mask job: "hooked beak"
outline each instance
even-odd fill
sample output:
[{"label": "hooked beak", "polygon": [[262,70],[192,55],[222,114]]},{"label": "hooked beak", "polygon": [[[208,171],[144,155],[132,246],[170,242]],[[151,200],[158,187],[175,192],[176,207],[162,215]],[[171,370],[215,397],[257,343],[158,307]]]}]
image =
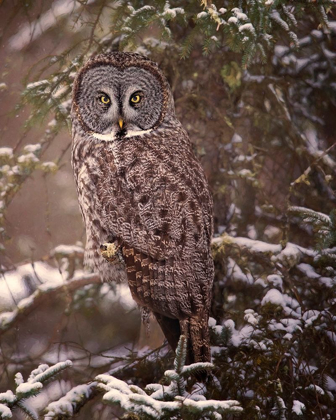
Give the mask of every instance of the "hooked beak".
[{"label": "hooked beak", "polygon": [[120,129],[122,129],[124,124],[124,122],[122,118],[119,118],[118,122]]}]

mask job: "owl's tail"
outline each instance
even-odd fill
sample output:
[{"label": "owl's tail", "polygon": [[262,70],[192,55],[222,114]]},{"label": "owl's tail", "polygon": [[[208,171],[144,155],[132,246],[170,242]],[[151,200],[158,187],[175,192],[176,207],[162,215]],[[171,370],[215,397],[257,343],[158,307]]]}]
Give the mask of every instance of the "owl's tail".
[{"label": "owl's tail", "polygon": [[180,324],[179,320],[170,318],[155,312],[154,311],[154,315],[164,334],[170,346],[173,350],[175,352],[181,333]]},{"label": "owl's tail", "polygon": [[208,317],[206,316],[190,317],[183,320],[172,319],[158,313],[154,313],[157,320],[169,344],[175,352],[181,334],[183,334],[187,337],[188,341],[186,364],[189,364],[197,362],[210,362],[211,357],[210,350],[209,338]]},{"label": "owl's tail", "polygon": [[209,338],[208,317],[205,316],[191,317],[179,322],[180,324],[181,332],[188,338],[188,343],[187,364],[199,362],[210,362],[211,358]]}]

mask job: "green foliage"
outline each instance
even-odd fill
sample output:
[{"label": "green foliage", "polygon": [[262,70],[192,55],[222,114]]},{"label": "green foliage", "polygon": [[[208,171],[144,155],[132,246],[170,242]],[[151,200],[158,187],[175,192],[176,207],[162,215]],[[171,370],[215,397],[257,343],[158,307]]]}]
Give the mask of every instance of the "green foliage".
[{"label": "green foliage", "polygon": [[228,84],[231,90],[235,90],[241,86],[242,72],[239,66],[236,62],[232,62],[229,64],[224,65],[220,73],[224,81],[224,82]]}]

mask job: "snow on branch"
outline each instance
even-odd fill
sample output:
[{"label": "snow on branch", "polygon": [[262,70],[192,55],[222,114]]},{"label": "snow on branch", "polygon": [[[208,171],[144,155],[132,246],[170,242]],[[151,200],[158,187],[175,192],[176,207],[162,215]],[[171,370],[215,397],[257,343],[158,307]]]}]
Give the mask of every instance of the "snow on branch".
[{"label": "snow on branch", "polygon": [[101,280],[97,274],[82,274],[84,275],[74,277],[66,283],[60,284],[61,283],[48,282],[39,286],[32,295],[21,300],[17,305],[16,309],[11,312],[0,313],[0,336],[25,318],[48,298],[55,299],[60,294],[70,293],[89,284],[100,284]]},{"label": "snow on branch", "polygon": [[43,364],[33,371],[31,373],[27,381],[24,382],[22,375],[19,371],[15,376],[16,389],[14,393],[10,390],[0,394],[0,419],[8,419],[13,418],[12,408],[18,407],[26,414],[28,418],[35,420],[39,419],[38,413],[31,407],[27,405],[25,400],[38,394],[42,390],[44,382],[48,381],[67,368],[72,366],[72,362],[69,360],[57,363],[49,367],[47,364]]},{"label": "snow on branch", "polygon": [[182,335],[179,341],[174,364],[175,370],[170,370],[165,372],[165,377],[171,382],[170,385],[150,384],[145,387],[146,392],[137,386],[128,384],[110,375],[99,375],[95,378],[98,382],[98,388],[104,392],[103,401],[108,404],[119,406],[129,413],[133,413],[140,416],[144,415],[151,419],[162,419],[180,414],[183,418],[188,415],[197,416],[196,418],[200,418],[221,419],[222,415],[227,413],[240,414],[243,410],[238,401],[234,400],[221,401],[213,400],[206,400],[203,394],[195,392],[190,394],[186,392],[185,386],[187,377],[201,370],[211,370],[214,366],[209,363],[198,363],[184,366],[187,346],[187,342],[186,337]]},{"label": "snow on branch", "polygon": [[309,223],[324,225],[327,227],[331,227],[332,225],[331,218],[327,215],[323,213],[315,211],[314,210],[303,207],[295,206],[291,206],[289,209],[290,213],[297,215],[300,215],[303,219],[304,222]]},{"label": "snow on branch", "polygon": [[91,382],[93,383],[78,385],[71,389],[68,393],[58,400],[53,402],[49,403],[45,410],[45,417],[49,420],[63,418],[70,418],[80,410],[80,409],[87,401],[95,396],[97,392],[97,382]]},{"label": "snow on branch", "polygon": [[[56,26],[60,20],[72,15],[77,9],[83,6],[82,2],[73,0],[72,1],[66,0],[57,0],[51,4],[51,8],[40,16],[37,20],[30,22],[25,25],[14,35],[9,39],[9,46],[16,51],[20,51],[29,45],[29,44],[37,39],[48,30]],[[87,0],[86,5],[93,2],[93,0]]]},{"label": "snow on branch", "polygon": [[279,244],[271,244],[258,240],[254,240],[243,237],[233,237],[226,234],[224,235],[213,239],[212,244],[215,250],[223,246],[236,247],[243,251],[247,251],[252,255],[269,257],[270,260],[274,262],[280,263],[286,266],[298,263],[302,260],[311,259],[317,255],[317,252],[289,242],[283,247]]}]

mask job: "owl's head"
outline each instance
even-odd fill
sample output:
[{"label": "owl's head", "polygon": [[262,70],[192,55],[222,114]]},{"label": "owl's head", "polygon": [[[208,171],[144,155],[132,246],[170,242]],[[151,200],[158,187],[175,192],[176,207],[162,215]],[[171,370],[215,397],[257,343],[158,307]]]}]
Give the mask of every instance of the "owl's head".
[{"label": "owl's head", "polygon": [[72,119],[77,119],[85,132],[98,139],[106,141],[131,137],[147,133],[159,127],[165,119],[174,117],[174,109],[172,97],[168,83],[162,72],[158,68],[157,64],[138,54],[116,52],[109,54],[101,54],[91,58],[79,72],[74,83],[73,96]]}]

